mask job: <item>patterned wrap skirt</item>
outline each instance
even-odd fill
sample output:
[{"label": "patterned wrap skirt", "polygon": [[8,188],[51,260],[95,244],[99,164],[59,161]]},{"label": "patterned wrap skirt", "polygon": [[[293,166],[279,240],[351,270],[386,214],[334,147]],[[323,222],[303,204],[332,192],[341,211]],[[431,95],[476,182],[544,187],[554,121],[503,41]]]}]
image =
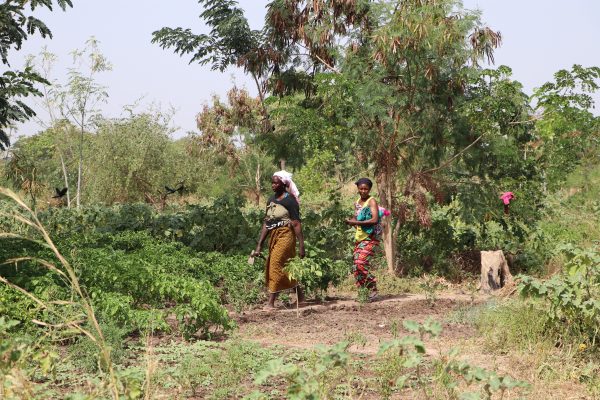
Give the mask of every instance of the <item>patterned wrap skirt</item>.
[{"label": "patterned wrap skirt", "polygon": [[353,253],[353,275],[354,275],[357,287],[364,287],[372,289],[376,289],[376,277],[369,271],[370,260],[379,244],[379,241],[375,239],[366,239],[356,243]]},{"label": "patterned wrap skirt", "polygon": [[269,253],[266,263],[266,269],[265,273],[266,283],[269,293],[275,293],[296,287],[299,284],[294,280],[290,280],[288,276],[284,271],[284,267],[289,260],[295,257],[296,253],[296,238],[293,229],[289,226],[286,226],[274,229],[270,232]]}]

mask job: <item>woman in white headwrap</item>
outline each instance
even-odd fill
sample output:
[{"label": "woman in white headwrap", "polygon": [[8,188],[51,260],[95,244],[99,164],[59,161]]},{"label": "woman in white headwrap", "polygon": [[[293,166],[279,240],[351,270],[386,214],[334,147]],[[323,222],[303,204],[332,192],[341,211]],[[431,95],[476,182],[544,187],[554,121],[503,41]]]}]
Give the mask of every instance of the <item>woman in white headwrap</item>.
[{"label": "woman in white headwrap", "polygon": [[302,302],[304,298],[303,292],[295,280],[290,280],[284,269],[287,262],[296,255],[296,239],[298,243],[298,254],[301,259],[305,254],[304,243],[299,210],[299,191],[291,179],[292,175],[283,169],[272,176],[271,183],[274,194],[267,202],[266,213],[257,247],[253,253],[254,256],[260,255],[265,238],[270,234],[269,247],[269,254],[267,258],[265,275],[269,296],[267,309],[275,309],[275,301],[278,295],[282,291],[294,288],[298,289],[298,302]]}]

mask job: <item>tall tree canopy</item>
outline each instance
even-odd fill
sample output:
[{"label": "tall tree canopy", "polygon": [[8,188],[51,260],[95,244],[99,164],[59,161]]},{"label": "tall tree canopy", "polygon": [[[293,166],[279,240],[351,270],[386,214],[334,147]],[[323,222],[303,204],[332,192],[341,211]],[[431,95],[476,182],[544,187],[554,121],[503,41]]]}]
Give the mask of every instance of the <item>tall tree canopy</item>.
[{"label": "tall tree canopy", "polygon": [[[482,25],[477,14],[462,9],[460,2],[451,0],[353,1],[293,1],[275,0],[270,4],[267,18],[272,34],[285,38],[286,42],[306,49],[312,61],[327,73],[326,79],[321,78],[319,91],[328,103],[334,103],[338,113],[342,113],[355,135],[357,154],[365,163],[373,165],[382,205],[394,211],[401,220],[410,201],[423,225],[429,224],[426,193],[439,194],[439,186],[434,174],[458,158],[463,150],[477,145],[484,133],[469,128],[459,122],[460,115],[455,112],[455,103],[461,102],[481,59],[493,60],[493,49],[500,44],[501,35]],[[395,265],[395,245],[391,227],[388,223],[385,229],[386,254],[389,269]]]},{"label": "tall tree canopy", "polygon": [[[27,15],[27,6],[32,12],[41,7],[52,10],[55,2],[62,9],[73,6],[71,0],[33,0],[29,1],[17,0],[6,0],[0,6],[0,58],[3,65],[9,66],[9,51],[14,50],[20,50],[24,41],[31,35],[38,34],[43,37],[52,37],[52,32],[42,21],[31,15]],[[38,96],[42,94],[34,87],[36,83],[46,82],[45,80],[30,68],[26,68],[22,71],[9,70],[0,75],[0,150],[4,150],[9,144],[8,134],[6,128],[16,122],[23,122],[35,115],[34,111],[20,99],[29,95]]]}]

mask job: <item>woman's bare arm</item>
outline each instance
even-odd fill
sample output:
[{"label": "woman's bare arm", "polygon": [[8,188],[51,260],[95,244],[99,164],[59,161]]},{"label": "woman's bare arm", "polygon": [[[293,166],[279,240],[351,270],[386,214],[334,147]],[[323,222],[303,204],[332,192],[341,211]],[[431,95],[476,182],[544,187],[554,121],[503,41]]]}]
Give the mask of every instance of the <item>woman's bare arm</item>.
[{"label": "woman's bare arm", "polygon": [[295,234],[298,241],[299,255],[300,258],[304,258],[305,254],[304,241],[302,229],[301,222],[297,220],[292,220],[291,223],[293,229]]},{"label": "woman's bare arm", "polygon": [[262,250],[262,246],[265,240],[268,233],[265,222],[263,222],[259,239],[257,246],[254,252],[255,256],[260,254]]}]

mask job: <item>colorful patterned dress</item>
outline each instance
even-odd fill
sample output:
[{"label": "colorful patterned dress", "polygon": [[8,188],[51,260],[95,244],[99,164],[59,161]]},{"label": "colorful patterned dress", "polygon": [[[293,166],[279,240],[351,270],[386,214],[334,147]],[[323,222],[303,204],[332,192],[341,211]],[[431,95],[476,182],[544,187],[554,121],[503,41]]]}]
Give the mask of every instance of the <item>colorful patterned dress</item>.
[{"label": "colorful patterned dress", "polygon": [[[369,270],[370,260],[379,244],[382,231],[380,223],[370,226],[356,226],[355,243],[353,254],[353,274],[355,278],[357,287],[363,287],[371,289],[376,289],[376,278]],[[369,203],[372,197],[365,201],[363,205],[359,204],[360,199],[355,202],[355,216],[358,221],[363,221],[371,219],[372,215]]]}]

